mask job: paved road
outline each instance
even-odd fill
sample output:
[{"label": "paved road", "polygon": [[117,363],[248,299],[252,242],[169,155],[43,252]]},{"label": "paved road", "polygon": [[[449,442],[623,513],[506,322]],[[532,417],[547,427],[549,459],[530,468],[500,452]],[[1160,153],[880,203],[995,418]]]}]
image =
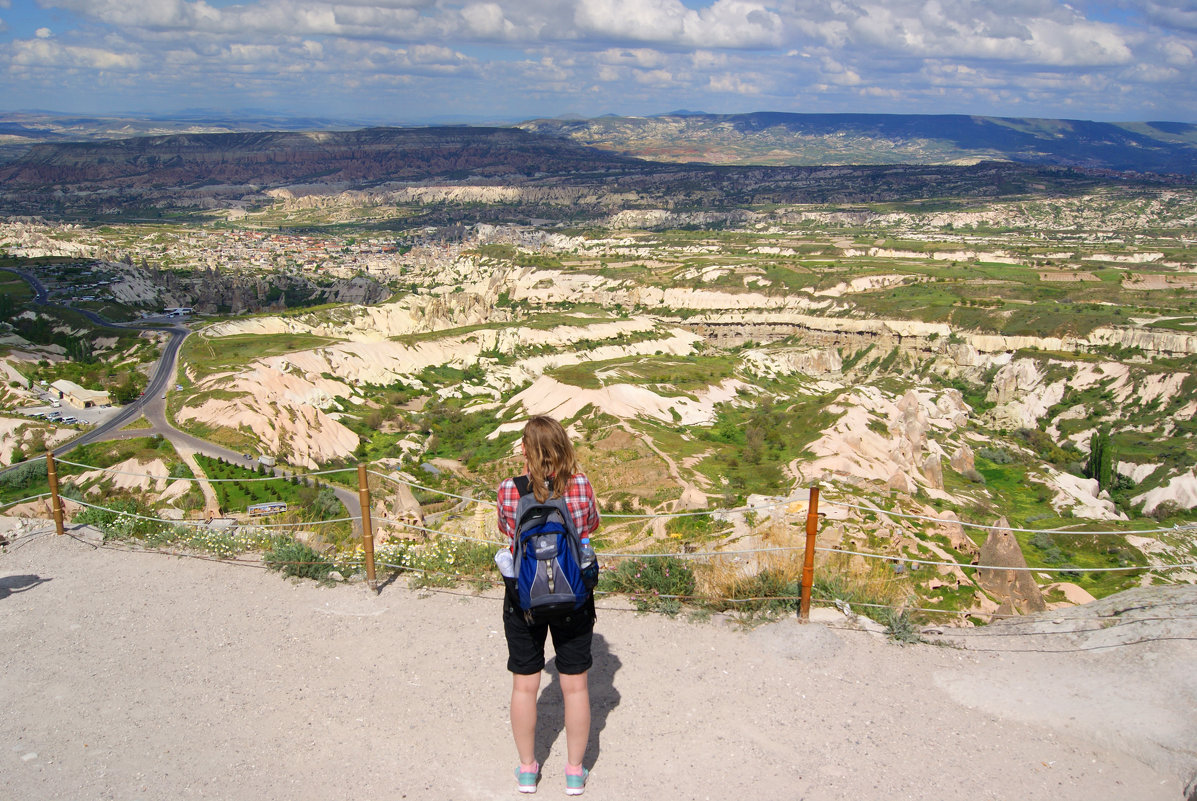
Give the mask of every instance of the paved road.
[{"label": "paved road", "polygon": [[[186,448],[196,453],[236,463],[245,463],[244,454],[209,442],[175,428],[167,417],[164,394],[175,382],[178,355],[182,344],[191,331],[183,324],[114,323],[91,311],[67,306],[61,306],[82,314],[98,325],[104,326],[163,331],[169,335],[143,396],[128,404],[107,420],[76,438],[53,449],[54,456],[62,456],[81,445],[95,442],[151,436],[156,433],[168,439],[177,449]],[[49,303],[46,289],[34,274],[14,268],[0,268],[16,274],[28,282],[33,290],[35,305],[61,305]],[[350,517],[359,517],[362,512],[357,491],[331,485]],[[122,427],[144,414],[152,427],[122,431]],[[281,468],[274,468],[275,475],[282,474]]]}]

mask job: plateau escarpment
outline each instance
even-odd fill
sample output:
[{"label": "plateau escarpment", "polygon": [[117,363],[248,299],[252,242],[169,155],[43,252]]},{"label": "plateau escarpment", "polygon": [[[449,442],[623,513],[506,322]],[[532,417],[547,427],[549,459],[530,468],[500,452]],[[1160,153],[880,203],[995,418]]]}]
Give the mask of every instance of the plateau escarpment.
[{"label": "plateau escarpment", "polygon": [[[356,131],[180,135],[108,141],[36,145],[20,159],[0,167],[0,208],[10,214],[90,217],[96,214],[151,219],[170,209],[249,209],[278,200],[288,212],[326,208],[330,194],[339,202],[367,208],[435,204],[421,212],[426,221],[442,224],[461,219],[460,206],[467,203],[471,221],[513,221],[534,210],[534,216],[558,220],[655,208],[707,216],[708,223],[738,217],[732,210],[765,203],[863,203],[953,197],[1001,197],[1053,187],[1076,191],[1103,183],[1099,177],[1075,169],[993,162],[968,165],[885,166],[727,167],[654,163],[580,145],[566,139],[511,129],[463,128],[411,129],[380,128]],[[1172,178],[1144,177],[1135,180],[1155,185],[1172,183]]]}]

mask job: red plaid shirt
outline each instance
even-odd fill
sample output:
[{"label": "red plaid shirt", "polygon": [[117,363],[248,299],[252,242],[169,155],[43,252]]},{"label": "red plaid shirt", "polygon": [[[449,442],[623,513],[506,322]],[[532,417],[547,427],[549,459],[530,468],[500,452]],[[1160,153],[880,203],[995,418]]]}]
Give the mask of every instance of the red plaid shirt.
[{"label": "red plaid shirt", "polygon": [[[599,515],[593,487],[584,474],[578,473],[571,478],[565,494],[566,504],[572,516],[579,534],[584,542],[588,542],[590,534],[599,527]],[[519,499],[519,493],[512,478],[508,478],[498,486],[498,530],[508,537],[513,547],[516,524],[515,514]]]}]

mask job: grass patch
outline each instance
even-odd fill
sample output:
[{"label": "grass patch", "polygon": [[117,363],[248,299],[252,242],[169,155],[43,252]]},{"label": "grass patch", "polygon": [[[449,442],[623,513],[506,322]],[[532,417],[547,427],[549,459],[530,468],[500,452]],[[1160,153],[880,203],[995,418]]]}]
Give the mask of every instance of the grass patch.
[{"label": "grass patch", "polygon": [[187,338],[180,355],[180,363],[186,364],[192,380],[196,381],[214,373],[235,370],[254,360],[327,346],[339,341],[331,338],[299,333],[265,335],[249,334],[210,338],[201,334]]}]

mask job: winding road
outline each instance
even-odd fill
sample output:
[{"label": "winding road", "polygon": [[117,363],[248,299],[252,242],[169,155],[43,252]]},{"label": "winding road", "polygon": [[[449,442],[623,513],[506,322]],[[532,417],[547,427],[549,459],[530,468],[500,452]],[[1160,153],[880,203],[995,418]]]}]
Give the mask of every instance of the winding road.
[{"label": "winding road", "polygon": [[[141,397],[128,404],[103,423],[52,450],[54,457],[62,456],[82,445],[95,442],[143,437],[159,434],[168,440],[197,476],[203,476],[192,456],[196,453],[234,463],[243,463],[245,455],[194,436],[175,428],[168,419],[164,394],[175,381],[178,357],[183,341],[191,332],[186,326],[178,323],[165,325],[154,323],[114,323],[91,311],[49,302],[46,289],[34,274],[15,268],[0,268],[17,275],[29,283],[34,293],[34,305],[68,308],[100,326],[160,331],[169,334],[162,353],[150,376],[146,391]],[[350,517],[360,518],[361,510],[358,492],[330,484]],[[216,496],[210,484],[201,478],[200,482],[209,508],[215,511]],[[144,414],[151,428],[121,430],[123,426]],[[276,475],[281,474],[280,468],[273,468]]]}]

